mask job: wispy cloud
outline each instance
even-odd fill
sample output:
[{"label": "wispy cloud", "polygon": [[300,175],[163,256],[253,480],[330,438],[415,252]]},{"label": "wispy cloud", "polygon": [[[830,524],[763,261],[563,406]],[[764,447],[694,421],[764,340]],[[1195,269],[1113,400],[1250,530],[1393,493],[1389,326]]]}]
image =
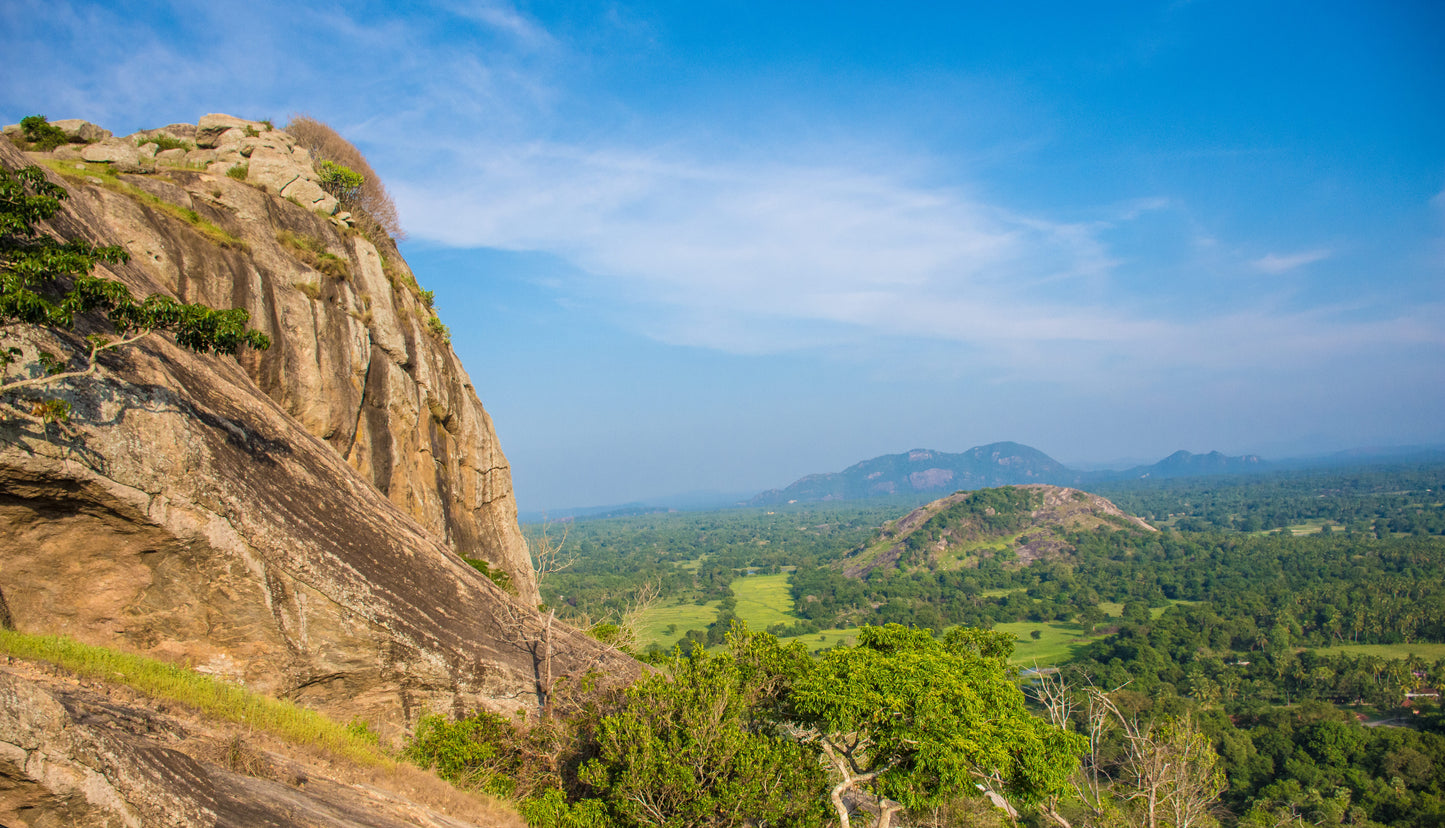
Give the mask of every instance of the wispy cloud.
[{"label": "wispy cloud", "polygon": [[[986,337],[1088,339],[1116,336],[1131,325],[1116,314],[1088,311],[1090,280],[1112,264],[1092,227],[1019,214],[951,190],[921,185],[878,171],[842,166],[712,162],[672,150],[637,148],[589,149],[552,143],[521,147],[459,148],[448,165],[450,187],[427,181],[404,182],[393,189],[420,236],[453,245],[548,250],[562,255],[587,272],[606,278],[633,300],[676,313],[678,320],[658,319],[650,332],[670,341],[751,352],[759,348],[759,326],[784,329],[802,322],[858,328],[885,334],[964,340]],[[796,331],[779,331],[778,341],[798,342]],[[812,339],[836,336],[819,330]]]},{"label": "wispy cloud", "polygon": [[1280,254],[1270,253],[1251,262],[1252,266],[1257,270],[1274,275],[1282,274],[1331,257],[1332,251],[1325,249],[1314,249],[1290,254]]}]

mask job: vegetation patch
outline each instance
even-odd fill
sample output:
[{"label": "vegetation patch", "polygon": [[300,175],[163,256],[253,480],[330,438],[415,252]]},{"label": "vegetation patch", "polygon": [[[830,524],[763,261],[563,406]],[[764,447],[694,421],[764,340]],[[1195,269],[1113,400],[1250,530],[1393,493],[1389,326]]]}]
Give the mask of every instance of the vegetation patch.
[{"label": "vegetation patch", "polygon": [[1014,635],[1016,642],[1010,663],[1021,666],[1053,667],[1068,662],[1088,643],[1104,637],[1102,633],[1085,635],[1081,626],[1077,624],[1060,622],[1009,622],[995,625],[993,631]]},{"label": "vegetation patch", "polygon": [[291,703],[257,694],[238,685],[167,662],[81,643],[64,636],[35,635],[0,629],[0,652],[16,658],[46,662],[82,676],[122,684],[151,697],[180,703],[220,719],[245,724],[295,744],[320,749],[361,765],[390,769],[396,762],[381,751],[373,737],[353,731],[315,711],[304,709]]},{"label": "vegetation patch", "polygon": [[789,574],[782,573],[771,575],[750,575],[733,580],[731,587],[736,600],[735,615],[752,629],[766,629],[776,624],[792,624],[800,620],[791,612],[792,600],[788,585]]},{"label": "vegetation patch", "polygon": [[276,233],[277,240],[298,260],[321,273],[337,280],[347,280],[350,276],[349,261],[329,252],[323,242],[319,239],[285,230]]},{"label": "vegetation patch", "polygon": [[685,603],[655,607],[643,614],[638,627],[638,646],[644,649],[654,644],[664,648],[669,648],[678,641],[687,630],[705,628],[717,620],[719,601],[712,601],[703,604]]},{"label": "vegetation patch", "polygon": [[111,165],[102,163],[86,163],[47,159],[42,162],[50,169],[70,181],[81,184],[96,185],[131,198],[144,205],[163,212],[192,226],[214,243],[224,248],[244,250],[248,247],[243,241],[201,216],[194,210],[173,204],[121,180]]},{"label": "vegetation patch", "polygon": [[49,152],[62,145],[70,143],[86,143],[78,139],[73,139],[62,129],[48,122],[47,116],[39,115],[23,117],[20,123],[22,138],[25,144],[24,149],[39,152]]},{"label": "vegetation patch", "polygon": [[158,134],[150,136],[143,136],[135,138],[138,147],[153,143],[158,146],[158,151],[165,151],[174,149],[191,150],[195,149],[194,144],[190,141],[163,134]]}]

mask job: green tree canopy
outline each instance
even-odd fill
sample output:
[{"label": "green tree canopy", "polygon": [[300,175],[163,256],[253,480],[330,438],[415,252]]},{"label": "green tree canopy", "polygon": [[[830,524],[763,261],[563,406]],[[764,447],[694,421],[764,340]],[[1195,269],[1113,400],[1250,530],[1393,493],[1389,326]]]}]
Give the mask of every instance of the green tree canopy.
[{"label": "green tree canopy", "polygon": [[893,810],[933,806],[964,792],[983,790],[1029,803],[1063,793],[1085,745],[1082,739],[1029,714],[1021,691],[1011,679],[1006,659],[1013,649],[1010,635],[971,629],[953,629],[939,641],[926,630],[890,626],[862,628],[856,647],[833,650],[792,688],[791,702],[801,723],[811,728],[818,744],[841,778],[830,796],[844,828],[849,825],[844,796],[850,791],[875,795],[882,813],[878,828],[886,828]]}]

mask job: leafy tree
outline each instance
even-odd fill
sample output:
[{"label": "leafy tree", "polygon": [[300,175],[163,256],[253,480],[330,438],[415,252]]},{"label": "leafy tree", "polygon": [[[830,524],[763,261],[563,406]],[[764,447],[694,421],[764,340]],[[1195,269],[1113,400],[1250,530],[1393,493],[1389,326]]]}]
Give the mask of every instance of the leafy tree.
[{"label": "leafy tree", "polygon": [[62,400],[27,397],[26,392],[96,372],[98,354],[129,345],[154,332],[170,332],[181,346],[195,351],[231,355],[245,344],[262,351],[271,344],[263,333],[247,327],[248,314],[244,309],[216,310],[201,304],[186,304],[159,294],[137,301],[123,283],[91,274],[97,262],[122,263],[129,257],[119,246],[97,246],[80,239],[60,240],[44,233],[37,225],[58,213],[67,190],[48,181],[40,168],[33,166],[16,171],[0,168],[0,338],[29,327],[69,332],[87,314],[106,320],[120,338],[116,339],[97,334],[86,337],[86,351],[77,359],[39,351],[34,360],[40,371],[34,375],[10,379],[10,368],[25,355],[22,348],[11,345],[0,351],[0,395],[13,410],[44,422],[68,420],[70,406]]},{"label": "leafy tree", "polygon": [[318,166],[319,186],[342,202],[350,204],[359,197],[365,182],[364,176],[348,167],[329,160],[322,160]]},{"label": "leafy tree", "polygon": [[881,815],[877,828],[887,828],[895,811],[940,805],[961,792],[981,789],[1028,803],[1064,793],[1085,741],[1029,714],[1006,665],[1013,643],[1009,635],[971,629],[954,629],[938,641],[926,631],[891,625],[861,629],[856,647],[829,651],[813,671],[799,678],[791,694],[792,707],[841,779],[829,794],[843,828],[850,826],[846,796],[863,794],[876,799]]},{"label": "leafy tree", "polygon": [[69,142],[70,138],[64,130],[49,123],[46,117],[41,115],[33,115],[22,118],[20,124],[23,137],[35,151],[47,152]]},{"label": "leafy tree", "polygon": [[596,730],[598,756],[583,767],[579,777],[608,803],[615,818],[623,825],[665,826],[822,825],[826,811],[822,793],[827,785],[813,751],[782,733],[768,715],[776,706],[784,664],[808,659],[800,647],[785,655],[775,646],[758,648],[744,631],[736,630],[731,642],[743,660],[730,653],[710,654],[698,647],[687,657],[676,651],[665,673],[646,677],[629,689],[624,708],[601,719]]}]

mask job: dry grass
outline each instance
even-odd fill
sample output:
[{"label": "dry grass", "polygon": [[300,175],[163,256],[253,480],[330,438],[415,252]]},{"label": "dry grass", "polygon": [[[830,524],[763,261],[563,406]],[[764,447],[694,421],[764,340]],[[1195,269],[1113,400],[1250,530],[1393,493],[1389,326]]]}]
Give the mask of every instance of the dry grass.
[{"label": "dry grass", "polygon": [[380,243],[378,233],[399,241],[405,238],[394,203],[380,179],[357,148],[328,125],[304,114],[293,115],[285,130],[302,145],[307,147],[318,161],[325,160],[350,168],[364,177],[360,193],[354,200],[346,199],[343,203],[345,208],[352,212],[359,227],[374,241]]}]

